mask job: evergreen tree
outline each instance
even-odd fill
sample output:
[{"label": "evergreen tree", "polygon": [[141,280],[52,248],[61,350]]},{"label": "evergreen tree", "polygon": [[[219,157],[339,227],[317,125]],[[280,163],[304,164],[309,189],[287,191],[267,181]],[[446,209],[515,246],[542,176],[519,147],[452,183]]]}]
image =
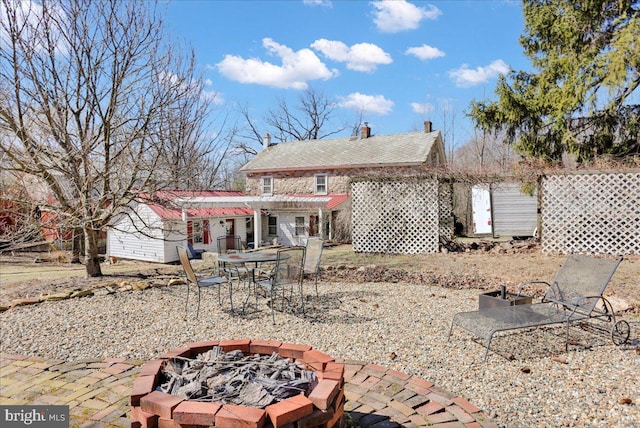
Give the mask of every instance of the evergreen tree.
[{"label": "evergreen tree", "polygon": [[530,60],[536,72],[512,71],[499,79],[496,90],[497,101],[472,102],[470,115],[479,127],[493,131],[504,131],[508,141],[524,154],[552,162],[559,162],[565,152],[575,155],[578,162],[585,162],[605,154],[620,158],[640,155],[640,89],[640,0],[523,0],[525,29],[519,41]]}]

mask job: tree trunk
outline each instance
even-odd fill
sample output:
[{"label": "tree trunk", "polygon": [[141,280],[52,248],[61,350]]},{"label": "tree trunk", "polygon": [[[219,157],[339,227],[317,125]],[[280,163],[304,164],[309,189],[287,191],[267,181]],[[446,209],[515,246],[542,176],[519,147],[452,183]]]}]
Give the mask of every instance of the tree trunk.
[{"label": "tree trunk", "polygon": [[85,249],[85,259],[86,277],[97,277],[102,276],[98,247],[98,240],[96,231],[90,228],[84,227]]},{"label": "tree trunk", "polygon": [[83,252],[83,233],[82,229],[75,228],[73,229],[72,248],[72,258],[71,263],[81,263],[80,258]]}]

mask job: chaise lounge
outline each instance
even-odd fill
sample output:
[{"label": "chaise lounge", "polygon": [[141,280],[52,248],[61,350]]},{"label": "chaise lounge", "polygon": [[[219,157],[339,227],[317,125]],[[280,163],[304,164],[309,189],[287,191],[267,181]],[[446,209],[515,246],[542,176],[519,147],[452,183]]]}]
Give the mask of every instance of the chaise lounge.
[{"label": "chaise lounge", "polygon": [[519,286],[518,296],[526,284],[539,283],[546,284],[548,288],[541,302],[530,304],[509,306],[475,311],[458,313],[454,315],[449,332],[449,340],[455,325],[483,339],[486,350],[484,359],[486,361],[492,339],[495,333],[504,331],[556,324],[566,324],[565,349],[568,349],[570,323],[593,318],[604,319],[611,324],[610,332],[613,343],[617,345],[625,343],[631,334],[629,324],[623,320],[617,320],[610,302],[602,295],[622,259],[610,259],[571,254],[565,261],[552,283],[541,281],[528,281]]}]

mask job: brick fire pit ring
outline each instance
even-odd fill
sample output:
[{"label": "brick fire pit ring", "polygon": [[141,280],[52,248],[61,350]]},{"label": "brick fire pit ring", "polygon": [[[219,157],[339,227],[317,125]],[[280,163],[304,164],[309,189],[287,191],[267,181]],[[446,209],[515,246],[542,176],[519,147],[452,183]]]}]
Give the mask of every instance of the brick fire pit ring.
[{"label": "brick fire pit ring", "polygon": [[[195,342],[161,355],[158,359],[146,362],[134,382],[131,395],[131,428],[154,427],[159,426],[188,428],[198,426],[213,426],[223,428],[239,427],[258,428],[269,426],[276,428],[294,423],[299,428],[324,427],[344,427],[344,364],[335,362],[334,358],[307,345],[287,343],[275,341],[242,339],[231,340]],[[168,361],[175,357],[193,358],[197,355],[211,350],[214,346],[218,346],[225,352],[239,350],[245,354],[270,355],[276,353],[283,357],[302,364],[308,370],[313,370],[319,381],[307,397],[302,394],[291,397],[261,409],[253,407],[215,402],[190,401],[158,390],[161,372]]]}]

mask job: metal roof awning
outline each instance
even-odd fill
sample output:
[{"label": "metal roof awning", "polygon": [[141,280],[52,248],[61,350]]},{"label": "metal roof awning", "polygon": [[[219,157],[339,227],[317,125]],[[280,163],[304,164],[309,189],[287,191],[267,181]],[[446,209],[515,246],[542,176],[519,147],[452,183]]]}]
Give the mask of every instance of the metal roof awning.
[{"label": "metal roof awning", "polygon": [[326,206],[332,199],[331,195],[323,196],[306,196],[284,195],[276,195],[274,196],[244,196],[222,197],[202,197],[180,198],[176,199],[176,202],[181,203],[205,204],[224,203],[242,204],[254,209],[295,208],[300,208],[304,207],[313,208],[321,208]]}]

